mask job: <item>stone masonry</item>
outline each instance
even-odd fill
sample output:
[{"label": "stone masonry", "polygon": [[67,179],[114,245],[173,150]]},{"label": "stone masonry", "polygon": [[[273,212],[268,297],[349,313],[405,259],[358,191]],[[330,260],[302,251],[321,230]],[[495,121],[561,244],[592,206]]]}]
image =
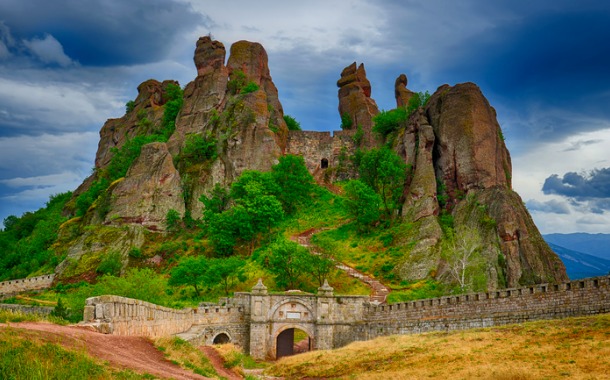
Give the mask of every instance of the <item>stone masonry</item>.
[{"label": "stone masonry", "polygon": [[175,310],[141,301],[113,296],[102,296],[88,299],[83,322],[101,332],[119,335],[140,335],[152,337],[175,334],[196,344],[213,344],[221,335],[258,359],[273,359],[277,356],[280,333],[290,329],[300,329],[310,337],[310,349],[329,349],[343,346],[351,342],[396,334],[409,334],[430,331],[445,331],[494,326],[531,321],[590,315],[610,312],[610,275],[558,284],[544,284],[498,291],[451,296],[387,305],[372,304],[367,296],[334,296],[333,289],[326,284],[318,290],[317,295],[293,291],[270,295],[261,281],[248,293],[236,293],[233,298],[224,299],[218,304],[204,304],[192,309]]},{"label": "stone masonry", "polygon": [[55,274],[49,274],[36,277],[21,279],[11,280],[0,282],[0,295],[12,295],[27,291],[36,290],[46,289],[51,286],[55,276]]}]

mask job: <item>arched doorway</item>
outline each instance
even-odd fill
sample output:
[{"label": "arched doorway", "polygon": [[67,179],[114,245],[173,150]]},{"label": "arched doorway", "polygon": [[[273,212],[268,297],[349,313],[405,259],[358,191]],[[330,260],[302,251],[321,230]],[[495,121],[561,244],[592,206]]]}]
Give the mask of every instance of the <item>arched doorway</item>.
[{"label": "arched doorway", "polygon": [[276,359],[286,356],[289,356],[310,351],[312,348],[312,339],[306,332],[297,328],[289,328],[279,333],[276,339]]},{"label": "arched doorway", "polygon": [[324,158],[322,158],[321,163],[321,169],[325,169],[328,168],[329,164],[329,163],[328,159]]},{"label": "arched doorway", "polygon": [[230,343],[231,340],[227,333],[219,333],[213,340],[213,344],[223,344]]}]

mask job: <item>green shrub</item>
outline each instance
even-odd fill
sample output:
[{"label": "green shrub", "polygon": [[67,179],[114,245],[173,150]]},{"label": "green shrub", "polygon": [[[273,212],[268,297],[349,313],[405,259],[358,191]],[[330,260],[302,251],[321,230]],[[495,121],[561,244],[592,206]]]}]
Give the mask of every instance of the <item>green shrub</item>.
[{"label": "green shrub", "polygon": [[217,157],[216,147],[217,141],[209,136],[206,138],[199,134],[190,134],[186,137],[184,145],[178,157],[178,161],[187,165],[192,165],[205,162],[207,160],[213,160]]},{"label": "green shrub", "polygon": [[352,128],[353,124],[353,122],[351,116],[347,113],[343,113],[341,116],[341,124],[340,126],[342,130],[348,130]]},{"label": "green shrub", "polygon": [[181,222],[181,217],[179,212],[178,211],[174,209],[170,209],[167,213],[165,218],[167,231],[171,232],[175,232],[179,230]]},{"label": "green shrub", "polygon": [[240,70],[236,70],[231,73],[230,79],[227,84],[228,89],[231,94],[236,95],[240,93],[242,89],[246,84],[246,76],[244,72]]},{"label": "green shrub", "polygon": [[288,130],[302,130],[301,127],[300,123],[294,118],[292,116],[285,114],[283,117],[286,123]]},{"label": "green shrub", "polygon": [[373,121],[374,125],[372,129],[375,132],[380,134],[385,137],[391,133],[397,131],[400,127],[405,125],[409,115],[404,107],[400,107],[389,111],[381,111],[380,113],[373,117]]},{"label": "green shrub", "polygon": [[259,86],[255,83],[256,82],[250,81],[241,89],[240,93],[242,94],[246,94],[254,92],[259,90]]},{"label": "green shrub", "polygon": [[109,275],[118,276],[122,267],[122,263],[121,254],[118,252],[111,252],[104,257],[96,269],[96,273]]},{"label": "green shrub", "polygon": [[131,100],[127,102],[125,106],[126,108],[126,113],[129,113],[133,111],[135,107],[135,102],[132,100]]}]

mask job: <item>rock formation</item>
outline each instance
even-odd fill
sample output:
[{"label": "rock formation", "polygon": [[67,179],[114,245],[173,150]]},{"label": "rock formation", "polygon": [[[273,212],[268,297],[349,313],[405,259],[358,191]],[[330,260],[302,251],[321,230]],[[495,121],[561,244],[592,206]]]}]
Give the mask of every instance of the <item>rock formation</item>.
[{"label": "rock formation", "polygon": [[401,74],[395,81],[395,96],[397,104],[397,107],[405,107],[408,105],[409,101],[414,94],[415,93],[407,88],[407,77],[405,74]]},{"label": "rock formation", "polygon": [[339,100],[339,113],[342,118],[349,118],[351,125],[351,129],[356,130],[358,126],[362,127],[365,136],[364,141],[366,146],[372,146],[376,145],[377,136],[372,133],[372,118],[380,112],[376,103],[371,97],[371,85],[366,75],[364,64],[358,65],[354,62],[343,70],[337,84],[339,88],[338,94]]},{"label": "rock formation", "polygon": [[486,265],[485,272],[488,288],[567,280],[565,269],[560,260],[545,243],[518,195],[511,190],[511,163],[494,110],[475,84],[466,83],[453,86],[442,85],[432,96],[427,106],[412,115],[407,127],[403,129],[396,140],[394,148],[412,169],[412,175],[407,184],[402,214],[405,219],[415,224],[412,240],[415,244],[405,256],[404,264],[398,269],[401,277],[410,280],[422,279],[432,273],[442,277],[444,271],[440,245],[443,234],[437,216],[441,212],[453,217],[456,236],[470,234],[474,240],[481,242],[481,249]]},{"label": "rock formation", "polygon": [[[146,231],[163,231],[168,210],[175,210],[182,216],[201,217],[203,205],[197,200],[216,184],[228,186],[245,170],[268,171],[283,153],[303,154],[308,167],[318,180],[349,179],[357,175],[349,156],[357,150],[381,146],[381,138],[372,132],[373,118],[379,111],[371,95],[371,87],[363,65],[352,64],[344,69],[338,82],[339,114],[351,123],[351,129],[337,133],[297,131],[288,132],[277,90],[271,78],[266,51],[260,44],[241,40],[232,45],[227,65],[224,44],[204,36],[197,41],[194,58],[198,76],[184,88],[182,108],[176,118],[172,135],[157,139],[168,100],[168,86],[177,82],[148,80],[138,86],[138,95],[123,117],[107,121],[101,129],[94,174],[77,189],[75,197],[85,192],[103,176],[118,148],[137,136],[152,136],[157,140],[144,146],[123,177],[106,186],[81,218],[60,234],[66,240],[73,231],[76,235],[64,250],[73,260],[86,252],[100,252],[105,245],[122,254],[125,261],[131,246],[142,246]],[[405,160],[409,171],[405,185],[402,216],[412,227],[409,234],[398,236],[396,244],[405,248],[403,261],[396,270],[402,279],[411,280],[443,276],[447,265],[441,253],[448,240],[447,231],[452,229],[456,236],[473,233],[481,244],[488,288],[567,280],[563,264],[544,242],[518,195],[511,190],[511,163],[494,110],[475,84],[466,83],[453,86],[443,85],[435,92],[426,106],[413,113],[394,136],[393,149]],[[199,139],[211,147],[211,154],[196,162],[186,160],[189,142]],[[395,94],[398,107],[404,107],[414,93],[406,88],[407,78],[404,74],[396,79]],[[66,212],[74,214],[76,199]],[[363,131],[361,140],[354,138],[359,128]],[[98,230],[81,228],[91,224],[99,226]],[[61,272],[70,264],[63,263]]]}]

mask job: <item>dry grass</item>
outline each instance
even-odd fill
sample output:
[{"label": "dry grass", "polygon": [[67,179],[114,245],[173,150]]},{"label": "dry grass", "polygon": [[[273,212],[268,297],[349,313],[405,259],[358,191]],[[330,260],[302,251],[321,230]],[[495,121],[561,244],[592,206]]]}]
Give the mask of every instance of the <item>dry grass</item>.
[{"label": "dry grass", "polygon": [[163,352],[165,356],[168,360],[184,369],[192,371],[197,374],[207,377],[214,378],[220,378],[212,364],[207,357],[200,350],[193,346],[188,342],[176,337],[171,338],[167,337],[168,338],[156,338],[153,343],[159,350]]},{"label": "dry grass", "polygon": [[291,379],[299,379],[305,377],[319,378],[400,380],[405,379],[484,379],[517,380],[569,378],[574,379],[610,379],[610,314],[590,317],[536,322],[519,325],[445,333],[441,332],[416,335],[386,337],[364,342],[357,342],[336,350],[312,352],[282,359],[267,369],[266,373]]}]

